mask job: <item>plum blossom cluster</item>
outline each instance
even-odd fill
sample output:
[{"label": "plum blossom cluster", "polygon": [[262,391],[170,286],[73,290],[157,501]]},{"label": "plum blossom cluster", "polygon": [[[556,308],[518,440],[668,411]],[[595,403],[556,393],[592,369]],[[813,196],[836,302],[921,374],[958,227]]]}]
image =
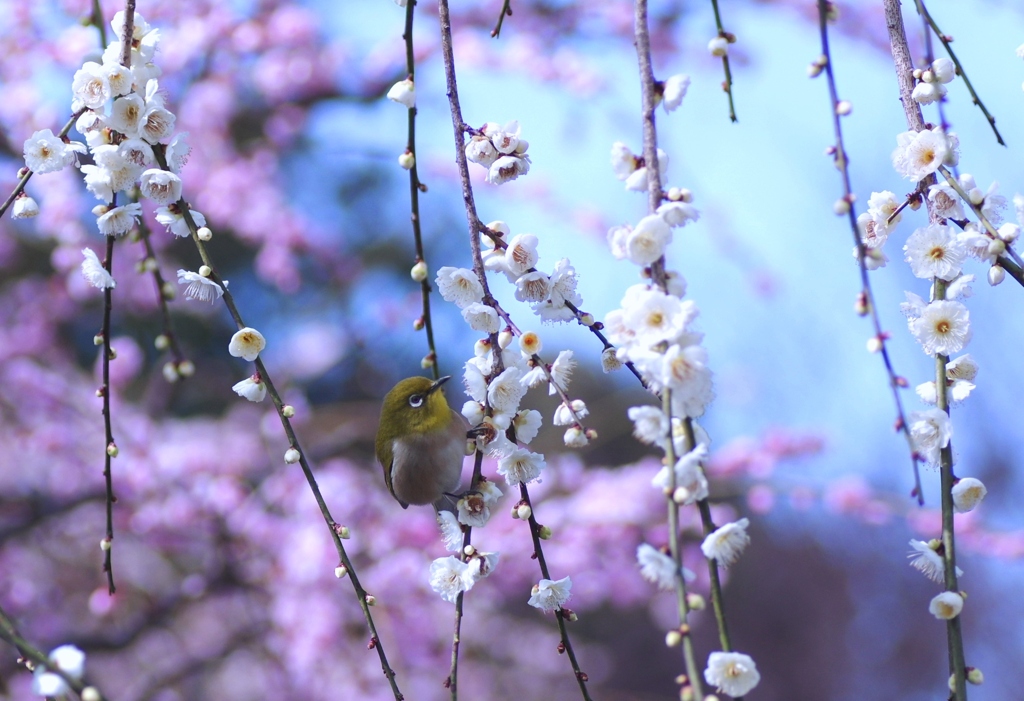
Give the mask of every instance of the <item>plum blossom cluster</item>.
[{"label": "plum blossom cluster", "polygon": [[[180,172],[188,157],[187,133],[174,134],[175,115],[167,108],[157,80],[161,72],[154,59],[160,39],[160,31],[151,27],[137,12],[134,16],[130,66],[121,65],[122,46],[119,38],[109,43],[99,62],[89,60],[73,75],[71,108],[78,116],[75,126],[85,139],[85,144],[55,137],[50,130],[37,131],[24,144],[25,166],[37,173],[53,172],[78,163],[79,154],[89,153],[93,162],[80,166],[87,190],[102,203],[93,209],[100,233],[112,237],[122,237],[131,230],[143,212],[138,202],[116,205],[116,195],[138,189],[141,195],[156,204],[156,219],[176,236],[189,236],[189,230],[179,204],[182,188]],[[86,280],[96,288],[105,289],[115,286],[107,271],[102,274],[94,253],[85,250],[82,269]],[[185,296],[198,299],[217,299],[223,291],[215,281],[205,281],[206,290],[198,287],[194,276],[184,281],[192,292]],[[114,34],[120,37],[124,24],[124,12],[117,12],[110,23]],[[205,216],[193,210],[192,217],[197,226],[205,227]],[[161,158],[165,159],[166,169],[159,166]]]},{"label": "plum blossom cluster", "polygon": [[946,85],[954,80],[957,74],[955,64],[948,58],[943,57],[936,59],[927,69],[915,69],[913,73],[916,84],[911,97],[918,103],[922,105],[930,104],[943,99],[947,92]]},{"label": "plum blossom cluster", "polygon": [[[38,665],[33,672],[32,693],[46,697],[59,697],[71,694],[71,689],[64,677],[49,670],[54,669],[59,670],[69,677],[77,681],[81,680],[84,674],[84,668],[86,657],[85,653],[73,645],[61,645],[50,652],[48,665]],[[81,695],[84,700],[91,689],[91,698],[98,698],[98,693],[91,687],[86,687]]]},{"label": "plum blossom cluster", "polygon": [[468,160],[487,168],[487,182],[496,185],[501,185],[529,172],[531,161],[527,151],[530,143],[520,137],[521,128],[517,120],[513,120],[502,126],[493,122],[487,122],[479,129],[469,129],[470,139],[465,148],[465,153]]}]

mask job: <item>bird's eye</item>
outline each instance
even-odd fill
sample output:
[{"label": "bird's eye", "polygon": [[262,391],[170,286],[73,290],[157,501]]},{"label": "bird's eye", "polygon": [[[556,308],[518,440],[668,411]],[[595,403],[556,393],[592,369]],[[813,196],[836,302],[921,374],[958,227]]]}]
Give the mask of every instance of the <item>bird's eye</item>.
[{"label": "bird's eye", "polygon": [[424,399],[424,395],[420,394],[412,394],[409,399],[409,405],[414,408],[420,407],[423,403]]}]

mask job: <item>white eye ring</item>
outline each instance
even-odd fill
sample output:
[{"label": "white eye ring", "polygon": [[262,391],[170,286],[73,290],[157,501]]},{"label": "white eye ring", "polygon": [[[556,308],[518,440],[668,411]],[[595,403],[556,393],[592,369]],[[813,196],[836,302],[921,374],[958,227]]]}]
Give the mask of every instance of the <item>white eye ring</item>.
[{"label": "white eye ring", "polygon": [[418,408],[422,405],[424,400],[424,396],[420,394],[412,394],[409,399],[409,405],[414,408]]}]

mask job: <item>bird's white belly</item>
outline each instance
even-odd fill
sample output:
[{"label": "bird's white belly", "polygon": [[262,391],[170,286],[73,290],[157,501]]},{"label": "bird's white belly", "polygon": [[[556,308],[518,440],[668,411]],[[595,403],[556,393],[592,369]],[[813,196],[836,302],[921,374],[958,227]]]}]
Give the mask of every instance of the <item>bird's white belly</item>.
[{"label": "bird's white belly", "polygon": [[459,432],[443,431],[423,436],[404,437],[393,441],[392,483],[395,494],[399,500],[408,504],[420,505],[434,503],[446,493],[456,493],[460,486],[465,446],[464,428],[459,427]]}]

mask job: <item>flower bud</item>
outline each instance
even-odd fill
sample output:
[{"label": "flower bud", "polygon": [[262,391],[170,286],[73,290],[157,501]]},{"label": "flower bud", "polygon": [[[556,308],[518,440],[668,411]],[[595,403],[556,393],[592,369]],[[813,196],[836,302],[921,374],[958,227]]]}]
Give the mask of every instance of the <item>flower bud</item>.
[{"label": "flower bud", "polygon": [[95,346],[102,346],[104,343],[104,337],[101,333],[94,336],[93,342]]},{"label": "flower bud", "polygon": [[398,162],[401,167],[406,170],[411,170],[415,164],[415,156],[411,151],[407,150],[398,157]]},{"label": "flower bud", "polygon": [[112,442],[107,445],[106,452],[107,455],[115,459],[119,454],[119,450],[116,443]]},{"label": "flower bud", "polygon": [[532,510],[530,505],[524,503],[518,505],[515,510],[516,518],[524,520],[528,520],[532,515]]},{"label": "flower bud", "polygon": [[418,331],[422,330],[425,326],[425,322],[422,316],[414,320],[413,327],[414,331]]},{"label": "flower bud", "polygon": [[524,355],[531,356],[540,353],[543,347],[542,341],[537,333],[531,331],[523,334],[520,338],[519,342],[521,351]]},{"label": "flower bud", "polygon": [[692,593],[687,593],[686,598],[687,608],[692,611],[700,611],[706,609],[706,602],[703,596],[699,594],[690,592]]},{"label": "flower bud", "polygon": [[171,362],[168,362],[163,365],[162,371],[165,381],[172,383],[176,382],[180,377],[175,363]]},{"label": "flower bud", "polygon": [[197,235],[200,240],[206,242],[212,240],[212,230],[205,226],[202,227],[197,230]]},{"label": "flower bud", "polygon": [[966,670],[968,683],[975,685],[981,685],[984,681],[984,675],[980,669],[972,667],[968,667]]},{"label": "flower bud", "polygon": [[208,278],[212,273],[212,269],[206,265],[202,265],[198,270],[198,274],[204,278]]},{"label": "flower bud", "polygon": [[161,294],[163,298],[167,301],[171,301],[175,299],[176,295],[176,289],[172,283],[168,281],[165,281],[161,288]]},{"label": "flower bud", "polygon": [[725,57],[728,52],[728,42],[726,38],[719,36],[717,36],[708,42],[708,50],[713,56],[720,57]]},{"label": "flower bud", "polygon": [[954,510],[958,513],[965,513],[971,511],[983,500],[987,493],[987,489],[981,481],[972,477],[958,479],[955,483],[951,490],[954,504]]},{"label": "flower bud", "polygon": [[839,199],[835,201],[833,206],[833,210],[836,215],[844,215],[849,213],[850,209],[850,204],[848,200],[844,197]]},{"label": "flower bud", "polygon": [[293,464],[299,461],[301,456],[299,451],[293,447],[285,451],[284,459],[287,464]]},{"label": "flower bud", "polygon": [[1004,268],[998,265],[993,265],[988,272],[988,281],[991,286],[996,286],[1003,282],[1005,278],[1005,272]]},{"label": "flower bud", "polygon": [[429,369],[435,365],[436,359],[433,353],[429,353],[421,359],[421,367],[424,369]]},{"label": "flower bud", "polygon": [[682,636],[678,630],[672,630],[667,633],[665,637],[665,642],[666,646],[672,648],[676,647],[680,645],[682,641]]},{"label": "flower bud", "polygon": [[162,351],[167,349],[170,344],[170,340],[168,336],[164,334],[161,334],[154,338],[154,347],[158,350]]},{"label": "flower bud", "polygon": [[840,100],[837,104],[835,110],[837,115],[841,116],[845,116],[849,115],[852,111],[852,102],[845,100]]},{"label": "flower bud", "polygon": [[416,282],[422,282],[427,279],[429,272],[427,264],[422,260],[418,260],[410,270],[410,277]]},{"label": "flower bud", "polygon": [[547,540],[551,538],[553,534],[553,532],[551,528],[547,526],[540,526],[538,530],[538,537],[542,540]]},{"label": "flower bud", "polygon": [[507,348],[511,343],[514,337],[512,331],[507,328],[500,332],[498,336],[498,343],[500,348],[503,349]]},{"label": "flower bud", "polygon": [[340,566],[336,567],[334,572],[336,577],[340,579],[346,576],[348,572],[348,568],[343,565],[338,565]]},{"label": "flower bud", "polygon": [[195,371],[195,367],[192,361],[184,360],[177,364],[177,372],[182,377],[191,377]]},{"label": "flower bud", "polygon": [[86,686],[81,693],[81,701],[101,701],[102,697],[99,691],[94,686]]},{"label": "flower bud", "polygon": [[991,257],[996,258],[1004,254],[1006,250],[1006,243],[1000,239],[992,239],[988,245],[987,254]]},{"label": "flower bud", "polygon": [[100,544],[101,550],[105,552],[110,550],[112,546],[112,542],[110,538],[106,537],[101,540]]},{"label": "flower bud", "polygon": [[369,606],[375,606],[376,602],[375,596],[367,594],[365,598],[366,604]]},{"label": "flower bud", "polygon": [[281,411],[282,415],[286,418],[292,418],[295,414],[295,410],[294,406],[290,405],[284,405]]},{"label": "flower bud", "polygon": [[497,220],[487,224],[487,228],[501,237],[508,236],[510,233],[510,229],[504,221]]}]

